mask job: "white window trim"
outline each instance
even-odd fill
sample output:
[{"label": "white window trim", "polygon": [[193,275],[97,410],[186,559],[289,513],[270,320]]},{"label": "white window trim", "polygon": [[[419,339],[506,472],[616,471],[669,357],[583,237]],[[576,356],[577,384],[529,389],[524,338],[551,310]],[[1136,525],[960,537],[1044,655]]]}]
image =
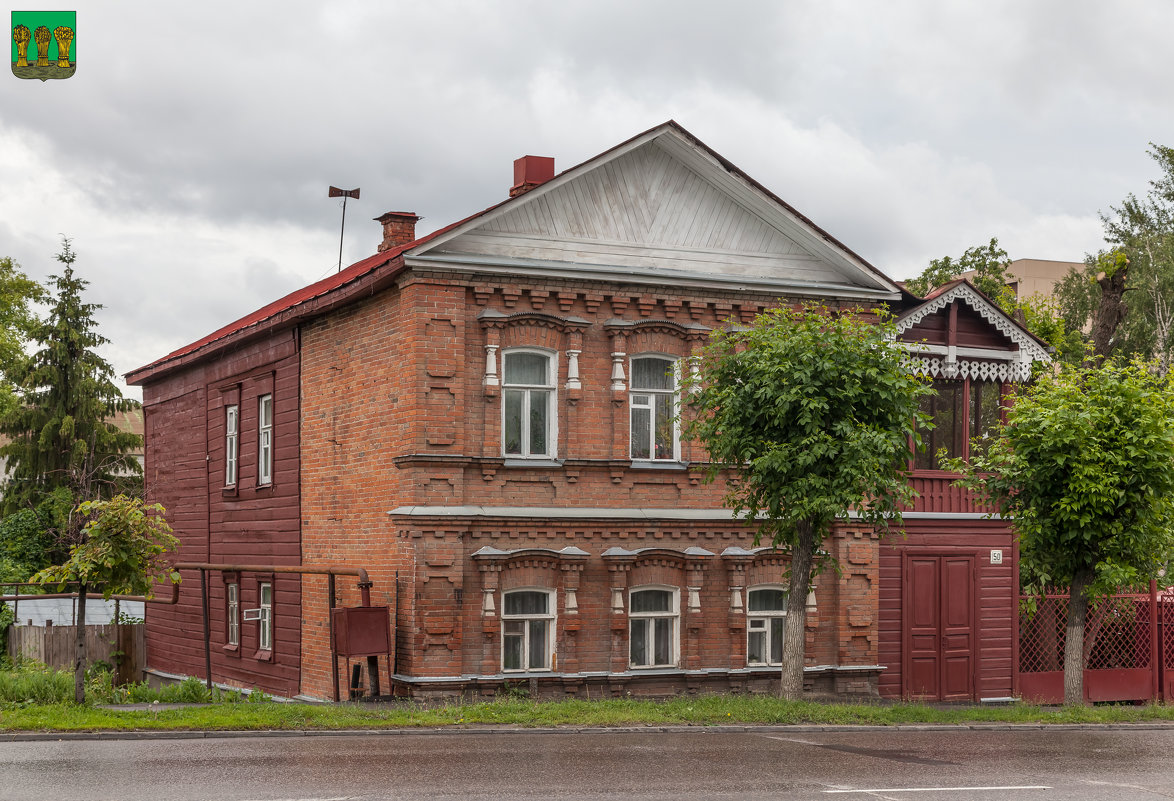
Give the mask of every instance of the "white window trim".
[{"label": "white window trim", "polygon": [[[273,477],[273,459],[274,451],[273,432],[274,428],[273,419],[273,394],[265,394],[258,397],[258,463],[257,484],[262,485],[268,485],[272,483]],[[265,413],[268,407],[268,423]]]},{"label": "white window trim", "polygon": [[229,646],[240,646],[240,621],[239,582],[231,582],[226,584],[226,608],[227,628],[226,639]]},{"label": "white window trim", "polygon": [[[504,458],[548,461],[557,459],[558,425],[558,412],[559,400],[557,386],[557,378],[559,374],[558,352],[542,348],[530,347],[514,347],[502,350],[501,371],[501,392],[500,415],[501,451]],[[541,355],[548,358],[548,366],[547,385],[506,384],[506,359],[508,355],[516,353],[531,353]],[[527,452],[529,445],[529,390],[543,390],[551,392],[547,438],[548,453],[532,454]],[[527,390],[525,405],[522,414],[522,453],[507,453],[505,439],[506,393],[510,390]]]},{"label": "white window trim", "polygon": [[[771,590],[787,592],[788,587],[783,584],[759,584],[748,587],[746,591],[746,602],[745,606],[747,621],[746,633],[747,639],[746,661],[748,667],[772,666],[776,667],[781,665],[781,660],[776,662],[770,659],[771,649],[771,635],[769,621],[773,619],[784,619],[784,633],[785,627],[786,610],[750,611],[750,596],[752,592],[762,590]],[[765,635],[765,646],[766,662],[750,662],[750,652],[751,622],[757,620],[766,621],[763,631]]]},{"label": "white window trim", "polygon": [[225,440],[226,453],[225,468],[225,487],[235,486],[238,480],[239,458],[239,407],[236,403],[226,407],[225,423],[226,427]]},{"label": "white window trim", "polygon": [[[502,591],[501,606],[501,663],[503,674],[549,672],[553,669],[556,638],[557,612],[557,591],[547,587],[517,587]],[[544,650],[546,657],[545,666],[540,668],[525,667],[509,669],[505,669],[505,632],[507,621],[529,621],[538,619],[547,620],[546,641]],[[546,595],[548,612],[544,614],[525,614],[515,615],[506,613],[506,596],[516,592],[538,592]],[[529,626],[524,626],[523,631],[523,664],[528,663],[530,640]]]},{"label": "white window trim", "polygon": [[[628,451],[631,461],[645,464],[650,463],[669,464],[681,461],[680,428],[677,418],[680,413],[680,395],[682,358],[671,354],[656,352],[643,352],[629,356],[628,371],[628,408],[629,446]],[[636,389],[633,384],[635,375],[634,362],[643,358],[655,358],[671,361],[674,385],[672,392],[673,436],[672,457],[659,459],[655,457],[655,406],[650,403],[648,408],[650,412],[650,427],[649,458],[636,458],[630,456],[632,448],[632,413],[633,405],[632,396],[637,394],[654,395],[668,394],[661,390],[650,390]]]},{"label": "white window trim", "polygon": [[[258,650],[265,651],[273,650],[273,591],[271,582],[261,582],[258,586],[258,604],[260,611],[260,616],[258,624]],[[265,602],[265,588],[269,588],[269,602]]]},{"label": "white window trim", "polygon": [[[628,633],[629,641],[628,646],[629,668],[633,670],[663,669],[677,667],[680,662],[680,588],[668,585],[642,585],[628,589],[628,608],[629,612]],[[673,621],[670,663],[652,663],[644,665],[636,665],[631,662],[631,649],[632,619],[669,619]],[[633,607],[632,599],[635,594],[649,590],[669,591],[672,597],[671,612],[632,612]],[[655,626],[649,626],[646,653],[652,658],[655,651]]]}]

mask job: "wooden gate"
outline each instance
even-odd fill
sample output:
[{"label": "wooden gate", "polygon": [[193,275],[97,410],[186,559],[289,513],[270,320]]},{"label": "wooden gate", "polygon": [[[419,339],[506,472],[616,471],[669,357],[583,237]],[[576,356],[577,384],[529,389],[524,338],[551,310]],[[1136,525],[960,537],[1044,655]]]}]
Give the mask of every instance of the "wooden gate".
[{"label": "wooden gate", "polygon": [[902,633],[904,662],[902,673],[904,679],[903,696],[913,699],[948,701],[974,699],[975,641],[974,555],[932,555],[907,553],[904,557],[903,574],[903,590],[904,628]]}]

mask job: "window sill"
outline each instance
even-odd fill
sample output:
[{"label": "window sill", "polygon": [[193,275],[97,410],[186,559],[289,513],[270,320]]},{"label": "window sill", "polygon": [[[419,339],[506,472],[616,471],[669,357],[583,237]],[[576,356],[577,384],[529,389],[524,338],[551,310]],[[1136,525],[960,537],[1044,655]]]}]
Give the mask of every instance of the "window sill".
[{"label": "window sill", "polygon": [[240,658],[240,644],[227,644],[222,647],[222,650],[226,655]]},{"label": "window sill", "polygon": [[273,490],[273,482],[263,484],[259,484],[254,487],[254,491],[259,493],[272,492]]},{"label": "window sill", "polygon": [[637,672],[660,671],[674,671],[679,669],[678,665],[674,664],[670,664],[668,665],[649,665],[641,666],[629,665],[629,671]]},{"label": "window sill", "polygon": [[259,650],[253,654],[252,659],[263,662],[273,662],[274,657],[272,649],[265,649],[263,650]]},{"label": "window sill", "polygon": [[548,668],[532,669],[525,670],[503,669],[502,674],[509,677],[545,677],[557,675],[555,672]]},{"label": "window sill", "polygon": [[632,460],[629,466],[633,469],[648,470],[685,471],[689,469],[689,463],[684,461],[670,460]]},{"label": "window sill", "polygon": [[532,459],[516,457],[505,457],[502,465],[506,468],[563,468],[563,462],[559,460],[544,458],[538,458]]},{"label": "window sill", "polygon": [[223,487],[221,491],[222,497],[236,497],[238,493],[237,485],[234,484]]}]

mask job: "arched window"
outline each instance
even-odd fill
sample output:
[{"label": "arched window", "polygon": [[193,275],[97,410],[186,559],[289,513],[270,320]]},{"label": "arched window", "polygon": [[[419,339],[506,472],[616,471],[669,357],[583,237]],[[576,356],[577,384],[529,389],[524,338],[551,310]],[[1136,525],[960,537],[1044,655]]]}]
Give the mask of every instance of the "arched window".
[{"label": "arched window", "polygon": [[502,627],[502,672],[550,670],[552,666],[555,618],[554,609],[554,591],[525,589],[506,592],[503,598]]},{"label": "arched window", "polygon": [[783,588],[775,586],[752,587],[748,592],[747,615],[747,642],[746,661],[748,666],[759,665],[781,665],[785,626],[787,592]]},{"label": "arched window", "polygon": [[631,590],[629,602],[630,664],[632,668],[670,667],[677,665],[679,607],[677,590],[673,588],[642,588]]},{"label": "arched window", "polygon": [[679,458],[678,431],[674,420],[677,403],[676,361],[669,357],[650,355],[634,357],[631,362],[631,378],[629,395],[630,415],[630,458],[634,460],[675,461]]},{"label": "arched window", "polygon": [[522,458],[553,458],[555,451],[556,415],[554,358],[548,353],[526,350],[514,350],[504,353],[502,423],[504,455]]}]

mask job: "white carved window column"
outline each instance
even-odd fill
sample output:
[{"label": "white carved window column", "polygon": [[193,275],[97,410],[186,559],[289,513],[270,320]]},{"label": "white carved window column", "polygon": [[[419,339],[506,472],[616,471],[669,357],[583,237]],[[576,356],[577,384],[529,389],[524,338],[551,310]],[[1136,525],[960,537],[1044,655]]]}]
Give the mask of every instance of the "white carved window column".
[{"label": "white carved window column", "polygon": [[622,393],[626,392],[626,378],[623,365],[626,355],[626,336],[624,331],[614,331],[612,335],[612,356],[611,388],[613,392]]},{"label": "white carved window column", "polygon": [[497,355],[500,348],[500,331],[496,326],[492,326],[487,329],[487,342],[485,346],[486,353],[485,372],[483,384],[487,388],[496,388],[500,386],[500,379]]},{"label": "white carved window column", "polygon": [[574,329],[568,334],[569,346],[566,351],[567,361],[567,380],[564,388],[573,396],[577,396],[582,387],[579,370],[579,357],[582,352],[583,346],[582,342],[583,338],[582,329]]}]

